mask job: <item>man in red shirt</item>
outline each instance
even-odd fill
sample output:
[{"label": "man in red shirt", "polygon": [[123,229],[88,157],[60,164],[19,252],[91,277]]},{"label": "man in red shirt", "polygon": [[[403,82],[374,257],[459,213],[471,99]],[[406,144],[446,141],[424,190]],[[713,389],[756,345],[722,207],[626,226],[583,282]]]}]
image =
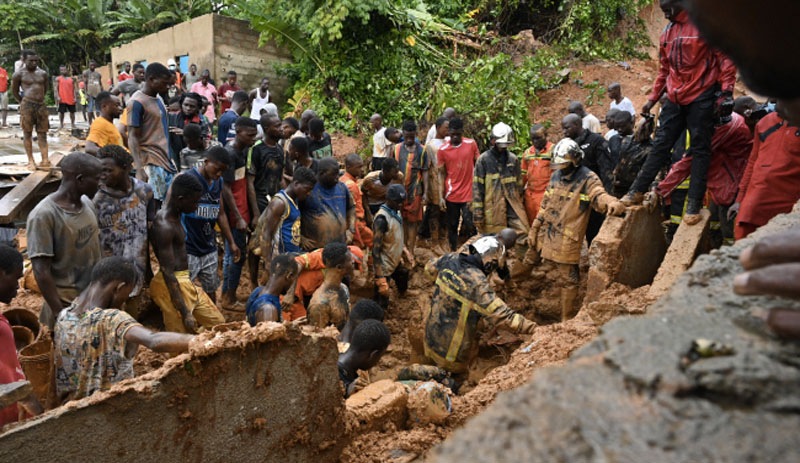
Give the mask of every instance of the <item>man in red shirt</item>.
[{"label": "man in red shirt", "polygon": [[756,132],[750,157],[741,182],[736,202],[730,209],[730,216],[738,212],[734,232],[736,241],[744,238],[778,214],[790,212],[800,196],[800,129],[786,122],[783,105],[779,102],[775,112],[767,115],[756,125]]},{"label": "man in red shirt", "polygon": [[8,94],[7,92],[8,88],[8,73],[4,68],[0,67],[0,112],[2,116],[0,127],[7,127]]},{"label": "man in red shirt", "polygon": [[218,90],[218,94],[220,103],[220,115],[226,112],[231,106],[231,101],[235,92],[242,89],[237,84],[237,74],[234,70],[230,70],[227,75],[227,81],[221,85]]},{"label": "man in red shirt", "polygon": [[469,206],[472,200],[473,177],[474,165],[480,154],[476,142],[472,139],[463,137],[463,121],[459,118],[452,118],[449,124],[449,131],[450,139],[441,146],[437,154],[437,165],[439,169],[440,183],[442,187],[442,197],[445,201],[448,232],[448,241],[452,252],[456,252],[459,227],[459,221],[464,211],[464,220],[461,228],[471,232],[473,228]]},{"label": "man in red shirt", "polygon": [[55,78],[54,85],[54,93],[58,109],[60,129],[64,129],[64,115],[68,110],[70,114],[71,128],[75,130],[75,120],[76,98],[77,89],[74,78],[67,75],[67,68],[64,64],[59,67],[60,75]]},{"label": "man in red shirt", "polygon": [[123,65],[123,69],[119,72],[118,77],[118,83],[127,80],[134,78],[133,74],[131,72],[131,64],[129,61],[125,61]]},{"label": "man in red shirt", "polygon": [[667,99],[662,108],[659,119],[660,125],[655,137],[652,153],[648,157],[627,195],[621,200],[627,205],[642,203],[644,195],[657,174],[670,160],[670,150],[684,131],[689,129],[692,158],[690,186],[684,220],[689,225],[698,224],[706,188],[706,177],[710,160],[715,110],[721,103],[731,99],[737,70],[727,57],[704,41],[678,0],[660,0],[660,7],[670,22],[661,36],[659,53],[660,59],[660,69],[651,94],[642,110],[647,115],[659,99],[666,93]]}]

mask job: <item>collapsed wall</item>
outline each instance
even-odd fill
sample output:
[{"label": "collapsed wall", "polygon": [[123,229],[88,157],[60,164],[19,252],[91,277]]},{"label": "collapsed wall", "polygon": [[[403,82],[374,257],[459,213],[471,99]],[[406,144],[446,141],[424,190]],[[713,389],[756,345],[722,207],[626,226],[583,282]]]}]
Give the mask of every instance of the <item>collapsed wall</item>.
[{"label": "collapsed wall", "polygon": [[[601,336],[574,354],[566,365],[538,370],[529,384],[500,396],[486,411],[469,422],[429,455],[428,461],[465,463],[475,461],[714,461],[797,462],[797,431],[800,427],[800,381],[799,344],[780,341],[769,332],[757,314],[774,307],[800,308],[800,302],[772,297],[741,297],[732,293],[732,278],[742,270],[738,260],[739,253],[759,238],[800,224],[800,206],[793,213],[777,217],[749,239],[699,257],[691,269],[679,277],[672,289],[642,316],[618,318],[603,326]],[[710,356],[692,354],[692,342],[704,340],[717,343]]]},{"label": "collapsed wall", "polygon": [[305,334],[295,327],[270,323],[251,328],[242,322],[214,328],[220,333],[208,333],[198,336],[189,353],[168,360],[162,368],[137,378],[117,384],[112,389],[66,405],[19,425],[0,435],[0,461],[40,462],[44,461],[149,462],[155,461],[220,462],[302,461],[337,462],[345,442],[344,400],[336,363],[338,355],[335,338],[326,332]]}]

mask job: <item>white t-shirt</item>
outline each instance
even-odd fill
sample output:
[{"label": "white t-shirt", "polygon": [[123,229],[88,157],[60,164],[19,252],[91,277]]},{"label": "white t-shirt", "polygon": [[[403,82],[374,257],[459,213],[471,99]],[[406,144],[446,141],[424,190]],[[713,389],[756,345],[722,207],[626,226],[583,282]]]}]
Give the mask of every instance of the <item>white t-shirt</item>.
[{"label": "white t-shirt", "polygon": [[635,119],[636,115],[636,112],[632,102],[628,97],[624,97],[619,104],[612,100],[610,105],[610,109],[616,109],[629,112]]},{"label": "white t-shirt", "polygon": [[591,131],[595,133],[601,133],[601,126],[600,122],[598,118],[591,114],[587,114],[582,121],[583,128]]},{"label": "white t-shirt", "polygon": [[373,136],[373,158],[382,158],[386,156],[385,149],[387,145],[387,141],[385,137],[385,132],[386,128],[382,126]]}]

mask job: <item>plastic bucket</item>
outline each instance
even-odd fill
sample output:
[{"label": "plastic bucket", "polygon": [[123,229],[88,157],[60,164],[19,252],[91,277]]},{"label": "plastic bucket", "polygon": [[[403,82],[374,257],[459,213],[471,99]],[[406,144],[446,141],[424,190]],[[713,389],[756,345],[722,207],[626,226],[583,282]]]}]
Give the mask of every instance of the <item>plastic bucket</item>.
[{"label": "plastic bucket", "polygon": [[28,328],[34,335],[34,339],[38,339],[42,331],[40,325],[38,316],[33,312],[27,309],[21,308],[12,308],[3,312],[3,314],[9,321],[10,325],[15,326],[23,326]]},{"label": "plastic bucket", "polygon": [[19,360],[22,368],[27,380],[31,383],[33,389],[33,393],[42,404],[47,403],[51,384],[51,366],[53,361],[52,342],[48,339],[33,343],[22,349],[19,353]]},{"label": "plastic bucket", "polygon": [[34,342],[35,337],[32,331],[28,328],[24,326],[12,326],[13,333],[15,342],[16,350],[19,351],[26,347]]}]

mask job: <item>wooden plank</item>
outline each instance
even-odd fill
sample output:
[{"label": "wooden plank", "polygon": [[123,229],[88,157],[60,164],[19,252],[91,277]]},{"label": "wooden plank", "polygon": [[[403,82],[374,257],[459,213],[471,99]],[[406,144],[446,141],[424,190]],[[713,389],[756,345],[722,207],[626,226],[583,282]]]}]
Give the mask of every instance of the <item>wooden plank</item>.
[{"label": "wooden plank", "polygon": [[30,382],[26,381],[19,381],[12,383],[4,384],[0,385],[0,409],[4,408],[19,401],[28,397],[32,392],[32,387]]},{"label": "wooden plank", "polygon": [[[50,171],[37,171],[29,175],[24,179],[15,187],[0,199],[0,224],[8,224],[13,222],[24,208],[28,204],[35,199],[36,193],[43,187],[50,176]],[[61,153],[52,153],[49,158],[53,167],[58,166],[63,156]]]}]

